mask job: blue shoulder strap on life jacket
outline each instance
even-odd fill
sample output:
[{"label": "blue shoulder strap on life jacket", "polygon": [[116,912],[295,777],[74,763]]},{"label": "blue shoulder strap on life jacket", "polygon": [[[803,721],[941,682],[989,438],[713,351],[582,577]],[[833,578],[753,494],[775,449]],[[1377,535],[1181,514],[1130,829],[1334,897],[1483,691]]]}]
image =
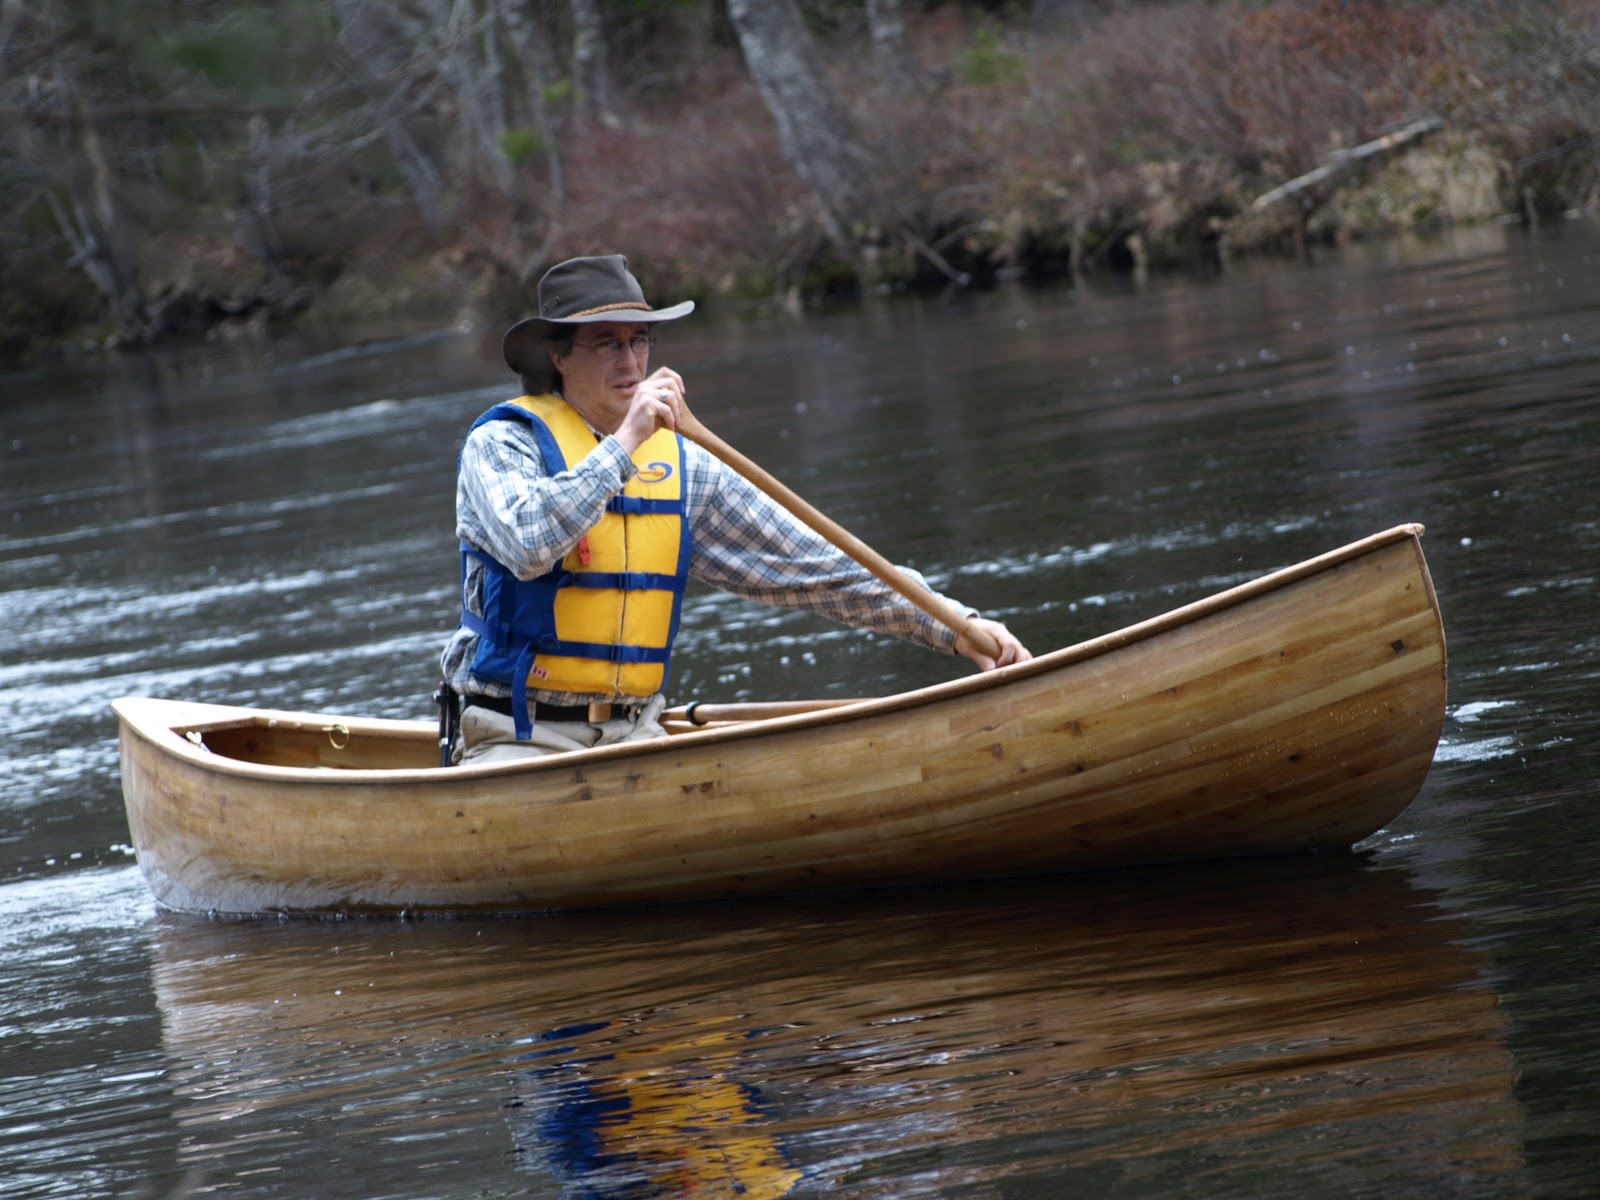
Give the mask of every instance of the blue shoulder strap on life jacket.
[{"label": "blue shoulder strap on life jacket", "polygon": [[543,420],[522,406],[509,402],[503,402],[493,406],[478,417],[469,430],[469,434],[488,422],[496,420],[514,420],[528,426],[534,434],[548,471],[552,474],[567,470],[567,463],[553,434]]},{"label": "blue shoulder strap on life jacket", "polygon": [[[517,632],[512,625],[516,607],[514,603],[490,603],[488,593],[509,576],[504,566],[492,556],[463,541],[461,545],[462,602],[460,624],[478,637],[480,646],[505,647],[514,645]],[[499,420],[515,421],[527,427],[533,435],[548,473],[558,473],[566,469],[566,462],[557,441],[545,422],[523,406],[502,401],[478,416],[467,435],[489,422]],[[528,708],[527,681],[536,654],[544,650],[535,639],[524,638],[512,672],[511,682],[515,738],[527,741],[531,736],[531,721]],[[493,624],[471,612],[466,603],[466,583],[469,556],[478,559],[486,569],[485,610],[492,608],[501,618]]]}]

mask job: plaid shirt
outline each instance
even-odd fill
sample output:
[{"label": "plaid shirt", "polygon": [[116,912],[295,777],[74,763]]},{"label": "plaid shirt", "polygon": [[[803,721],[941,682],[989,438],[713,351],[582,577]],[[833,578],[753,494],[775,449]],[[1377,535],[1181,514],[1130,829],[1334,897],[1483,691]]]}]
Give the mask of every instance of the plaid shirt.
[{"label": "plaid shirt", "polygon": [[[883,632],[930,648],[954,652],[955,634],[905,599],[698,445],[685,441],[685,501],[692,545],[691,575],[719,589],[757,601],[815,612],[844,624]],[[601,518],[610,499],[621,491],[637,469],[624,449],[612,436],[601,439],[596,449],[561,475],[548,476],[532,431],[517,421],[488,421],[469,435],[462,450],[457,485],[457,534],[461,540],[489,554],[524,580],[538,577],[556,566]],[[507,696],[510,689],[475,678],[470,671],[479,639],[466,628],[458,628],[442,655],[443,676],[457,692]],[[484,565],[468,555],[462,600],[474,614],[481,615]],[[550,704],[576,704],[606,697],[529,689],[532,697]]]}]

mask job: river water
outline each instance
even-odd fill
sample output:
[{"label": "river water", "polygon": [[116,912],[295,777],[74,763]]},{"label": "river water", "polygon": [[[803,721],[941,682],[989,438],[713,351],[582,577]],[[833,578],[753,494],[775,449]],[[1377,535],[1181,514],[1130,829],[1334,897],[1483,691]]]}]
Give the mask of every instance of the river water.
[{"label": "river water", "polygon": [[[437,651],[454,621],[453,463],[467,424],[508,391],[491,330],[338,346],[240,344],[0,379],[0,617],[0,1055],[0,1193],[7,1197],[942,1196],[1582,1196],[1600,1179],[1600,889],[1596,885],[1600,506],[1600,230],[1577,225],[1346,249],[1313,262],[1242,264],[1222,276],[873,301],[842,312],[694,318],[666,331],[656,357],[684,372],[700,419],[866,541],[1012,626],[1038,651],[1088,638],[1403,521],[1420,521],[1450,640],[1450,709],[1435,767],[1415,804],[1354,854],[882,894],[498,920],[216,921],[158,912],[127,846],[110,699],[133,694],[402,717],[429,717]],[[951,677],[959,661],[698,591],[686,605],[675,700],[876,695]]]}]

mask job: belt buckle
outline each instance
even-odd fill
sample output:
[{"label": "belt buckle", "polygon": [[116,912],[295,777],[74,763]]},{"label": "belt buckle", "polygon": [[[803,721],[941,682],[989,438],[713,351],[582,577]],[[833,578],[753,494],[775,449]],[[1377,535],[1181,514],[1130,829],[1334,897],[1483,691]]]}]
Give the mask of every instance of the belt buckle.
[{"label": "belt buckle", "polygon": [[587,720],[591,724],[601,724],[611,719],[613,704],[609,702],[591,702],[588,706]]}]

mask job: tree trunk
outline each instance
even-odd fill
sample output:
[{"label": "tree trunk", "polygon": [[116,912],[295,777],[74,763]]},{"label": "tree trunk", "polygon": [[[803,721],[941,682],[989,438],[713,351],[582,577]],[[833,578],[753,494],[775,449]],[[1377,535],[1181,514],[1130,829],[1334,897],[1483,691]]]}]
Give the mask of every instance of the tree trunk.
[{"label": "tree trunk", "polygon": [[1098,6],[1094,0],[1035,0],[1032,25],[1036,33],[1048,35],[1068,33],[1082,33],[1091,25],[1098,15]]},{"label": "tree trunk", "polygon": [[121,207],[116,180],[91,116],[64,68],[56,76],[60,98],[66,109],[70,143],[75,155],[66,180],[70,211],[50,197],[58,226],[75,252],[70,265],[82,270],[107,299],[113,320],[122,339],[137,344],[148,340],[153,332],[141,287],[137,238]]},{"label": "tree trunk", "polygon": [[570,6],[574,28],[573,54],[576,109],[580,122],[597,120],[609,127],[616,127],[620,122],[613,108],[602,14],[597,0],[571,0]]},{"label": "tree trunk", "polygon": [[850,116],[809,63],[811,39],[792,0],[729,0],[728,11],[750,71],[774,120],[787,158],[816,200],[821,228],[834,249],[862,275],[867,275],[866,264],[851,227],[870,216],[869,169]]},{"label": "tree trunk", "polygon": [[278,233],[271,134],[266,117],[256,114],[248,120],[249,142],[242,185],[244,193],[246,212],[241,231],[244,235],[241,240],[249,251],[271,270],[275,278],[283,273],[282,240]]},{"label": "tree trunk", "polygon": [[543,235],[538,246],[521,257],[521,261],[506,268],[524,291],[530,289],[534,277],[545,264],[549,251],[561,231],[566,203],[564,163],[561,155],[559,130],[546,98],[547,88],[557,78],[558,68],[546,33],[529,15],[527,5],[520,0],[511,0],[503,6],[502,17],[512,49],[524,73],[529,119],[538,135],[545,171],[543,193],[538,199],[538,225],[542,227]]},{"label": "tree trunk", "polygon": [[889,95],[904,97],[916,94],[920,89],[920,73],[912,50],[903,15],[901,0],[867,0],[866,11],[874,62],[878,70],[878,86]]}]

